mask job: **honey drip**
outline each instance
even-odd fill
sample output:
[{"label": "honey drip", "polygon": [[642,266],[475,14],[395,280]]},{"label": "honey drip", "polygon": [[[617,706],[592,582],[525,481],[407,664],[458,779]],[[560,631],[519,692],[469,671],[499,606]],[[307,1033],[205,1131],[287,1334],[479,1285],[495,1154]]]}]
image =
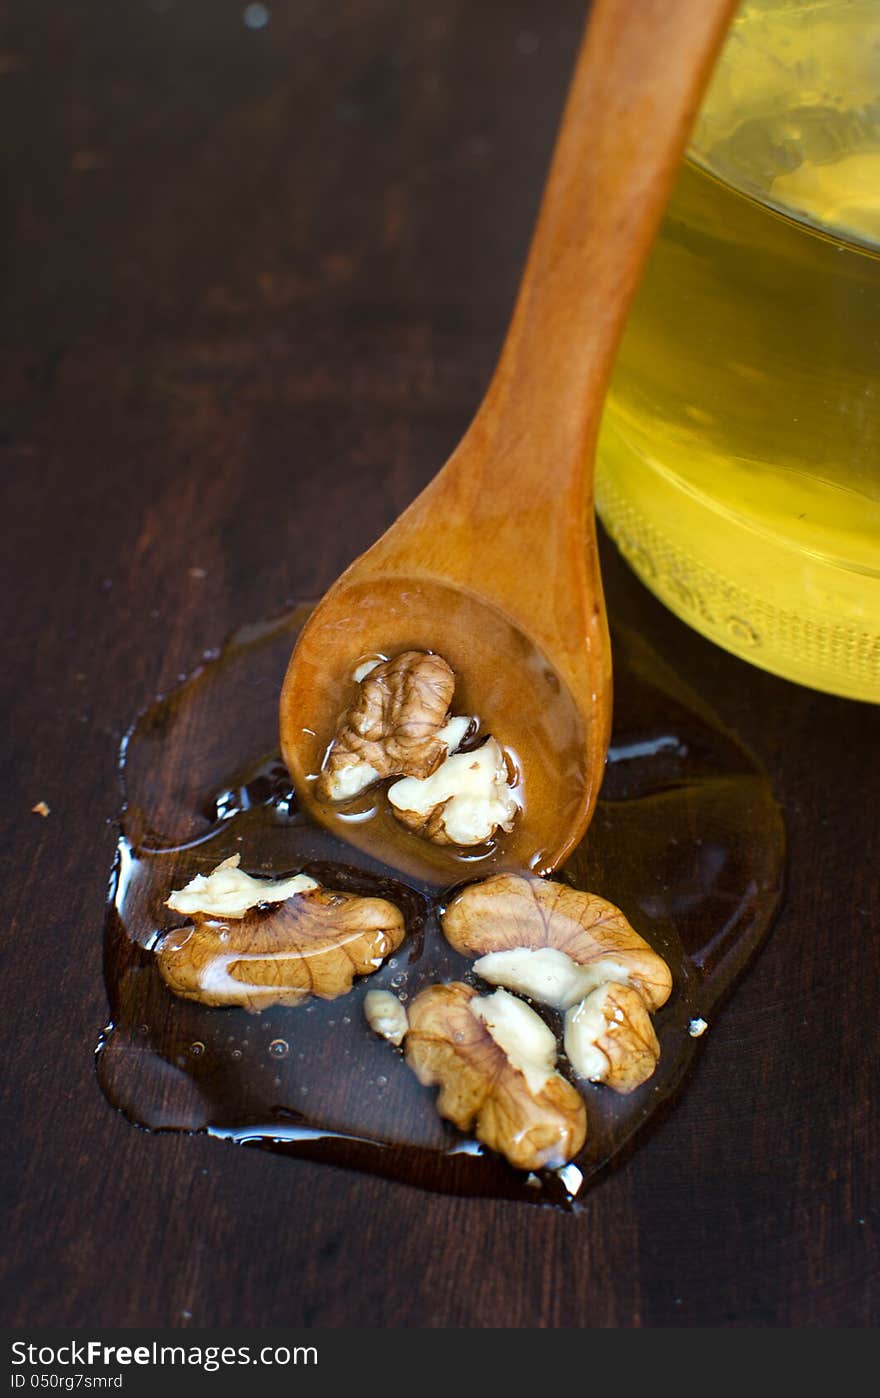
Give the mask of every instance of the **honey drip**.
[{"label": "honey drip", "polygon": [[[309,607],[303,606],[275,621],[238,632],[216,658],[137,718],[124,744],[121,762],[125,801],[105,929],[105,973],[111,1020],[98,1042],[97,1073],[105,1096],[130,1120],[149,1129],[198,1132],[265,1149],[377,1173],[425,1188],[576,1208],[587,1187],[627,1154],[650,1120],[671,1103],[703,1042],[689,1026],[707,1019],[747,964],[772,924],[781,892],[784,841],[781,820],[765,775],[740,744],[639,638],[624,631],[613,637],[616,701],[614,733],[601,798],[587,836],[557,877],[612,900],[673,969],[674,993],[654,1019],[662,1054],[655,1076],[628,1097],[581,1082],[589,1119],[588,1141],[571,1169],[525,1176],[440,1120],[431,1091],[419,1085],[400,1053],[369,1030],[362,1010],[367,989],[389,988],[405,1002],[431,982],[456,979],[482,984],[442,937],[437,915],[453,889],[407,877],[303,816],[278,751],[278,697],[289,653]],[[180,921],[163,906],[168,893],[236,852],[248,872],[263,877],[305,872],[329,888],[390,899],[404,912],[407,936],[395,954],[343,998],[248,1014],[245,1010],[208,1008],[175,998],[159,978],[153,950],[160,934]],[[462,858],[457,887],[483,873]],[[561,1040],[561,1017],[536,1005]]]}]

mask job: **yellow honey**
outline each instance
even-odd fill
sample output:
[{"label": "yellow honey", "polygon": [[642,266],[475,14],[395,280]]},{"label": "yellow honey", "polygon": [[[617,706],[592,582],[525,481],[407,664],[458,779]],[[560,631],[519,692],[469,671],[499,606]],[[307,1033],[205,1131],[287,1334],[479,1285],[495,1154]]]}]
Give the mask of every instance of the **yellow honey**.
[{"label": "yellow honey", "polygon": [[726,648],[788,679],[850,697],[880,701],[880,0],[751,0],[739,13],[710,89],[621,347],[604,415],[598,453],[597,504],[604,524],[643,581],[683,619]]}]

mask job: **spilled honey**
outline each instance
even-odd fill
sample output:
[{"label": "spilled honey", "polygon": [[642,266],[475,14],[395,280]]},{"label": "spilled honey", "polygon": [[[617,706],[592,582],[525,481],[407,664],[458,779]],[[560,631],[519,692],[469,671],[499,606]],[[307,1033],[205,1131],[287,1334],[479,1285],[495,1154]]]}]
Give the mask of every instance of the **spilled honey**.
[{"label": "spilled honey", "polygon": [[[616,719],[601,798],[586,838],[556,877],[613,901],[673,970],[674,992],[654,1019],[662,1053],[655,1075],[628,1097],[582,1082],[589,1123],[586,1145],[570,1167],[525,1176],[445,1123],[434,1110],[434,1090],[420,1086],[399,1052],[368,1030],[362,998],[370,988],[390,988],[405,1004],[427,984],[456,979],[480,984],[467,961],[445,943],[438,915],[454,888],[488,872],[463,856],[457,883],[448,888],[401,873],[303,815],[278,752],[278,695],[292,644],[310,609],[301,607],[274,622],[237,632],[219,656],[139,717],[121,753],[125,803],[105,932],[105,972],[111,1019],[99,1042],[97,1064],[101,1089],[128,1119],[150,1129],[198,1132],[295,1156],[366,1170],[425,1188],[575,1207],[589,1184],[624,1158],[652,1117],[671,1103],[703,1041],[695,1032],[736,980],[768,931],[780,898],[784,841],[780,816],[765,776],[754,760],[642,641],[626,631],[614,636]],[[153,950],[161,934],[179,921],[163,906],[169,892],[237,852],[246,871],[262,877],[307,873],[329,888],[390,899],[404,913],[406,938],[393,957],[344,997],[262,1012],[209,1008],[174,997],[159,977]],[[535,1006],[560,1036],[561,1017]]]}]

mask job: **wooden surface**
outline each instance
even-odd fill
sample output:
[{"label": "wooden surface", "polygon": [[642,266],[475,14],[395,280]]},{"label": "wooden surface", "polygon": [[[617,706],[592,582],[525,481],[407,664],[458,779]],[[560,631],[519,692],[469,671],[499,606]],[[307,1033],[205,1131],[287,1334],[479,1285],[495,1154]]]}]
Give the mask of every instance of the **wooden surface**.
[{"label": "wooden surface", "polygon": [[96,1087],[92,1054],[105,1014],[100,932],[118,815],[117,750],[131,718],[236,626],[276,612],[298,595],[319,593],[419,490],[457,441],[486,386],[512,304],[583,14],[579,3],[342,0],[277,2],[264,29],[245,28],[240,3],[170,0],[124,4],[11,0],[0,50],[9,251],[3,322],[4,611],[8,634],[3,675],[4,1014],[6,1122],[4,1319],[20,1325],[270,1325],[413,1327],[867,1326],[879,1320],[876,1029],[879,1008],[876,709],[804,691],[745,666],[688,631],[643,591],[607,546],[603,554],[611,616],[638,626],[768,765],[791,841],[788,897],[770,941],[715,1023],[682,1099],[627,1164],[590,1192],[578,1217],[501,1202],[451,1198],[195,1137],[146,1135],[114,1113]]}]

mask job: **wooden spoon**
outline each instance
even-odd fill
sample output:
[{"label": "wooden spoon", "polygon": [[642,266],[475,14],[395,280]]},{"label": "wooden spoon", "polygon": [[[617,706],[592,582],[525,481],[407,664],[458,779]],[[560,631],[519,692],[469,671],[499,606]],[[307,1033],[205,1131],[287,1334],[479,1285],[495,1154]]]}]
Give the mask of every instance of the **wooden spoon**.
[{"label": "wooden spoon", "polygon": [[[592,815],[604,768],[611,721],[611,660],[596,544],[592,488],[596,438],[613,358],[709,73],[736,4],[734,0],[596,0],[577,61],[519,294],[497,368],[476,417],[448,463],[387,532],[349,567],[319,604],[295,645],[281,695],[281,749],[301,801],[311,814],[386,862],[444,883],[500,865],[550,873],[580,841]],[[458,676],[453,712],[475,714],[516,759],[525,802],[512,831],[472,864],[407,832],[391,839],[393,819],[370,818],[370,801],[343,811],[315,800],[314,784],[339,715],[354,695],[354,667],[368,654],[392,656],[406,649],[432,650],[445,657]]]}]

